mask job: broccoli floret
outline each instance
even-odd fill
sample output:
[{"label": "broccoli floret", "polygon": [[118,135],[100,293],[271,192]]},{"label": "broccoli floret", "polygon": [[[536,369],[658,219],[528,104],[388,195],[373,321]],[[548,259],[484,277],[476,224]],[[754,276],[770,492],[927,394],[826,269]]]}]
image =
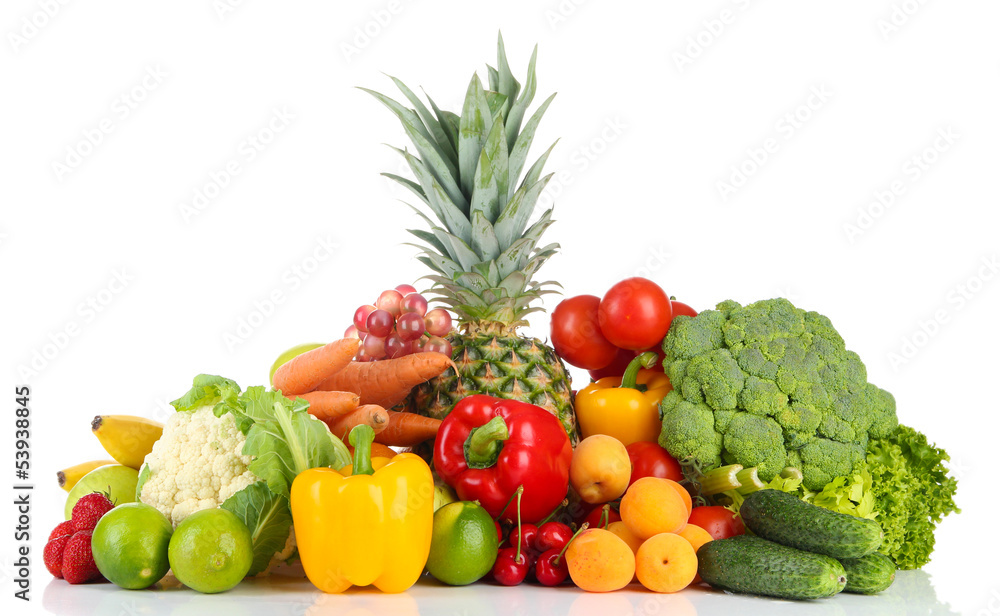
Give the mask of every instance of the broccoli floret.
[{"label": "broccoli floret", "polygon": [[678,316],[671,324],[672,337],[664,339],[663,348],[664,352],[676,360],[692,358],[723,346],[722,326],[725,322],[725,317],[722,312],[714,311],[704,311],[696,317]]},{"label": "broccoli floret", "polygon": [[[702,396],[710,408],[718,410],[737,409],[737,399],[745,384],[745,375],[727,349],[717,349],[694,357],[687,364],[686,377],[681,389],[686,397],[693,401],[701,401]],[[700,390],[700,395],[688,395],[687,391],[692,385]]]},{"label": "broccoli floret", "polygon": [[806,488],[818,489],[837,476],[848,474],[863,461],[863,453],[870,440],[887,436],[898,426],[893,396],[867,382],[867,371],[857,354],[846,349],[843,339],[826,316],[796,308],[786,299],[771,299],[744,306],[729,300],[694,317],[677,317],[663,343],[664,369],[675,387],[662,404],[663,424],[659,443],[678,459],[696,462],[705,471],[726,462],[758,467],[759,477],[767,481],[789,464],[801,468]]},{"label": "broccoli floret", "polygon": [[807,489],[818,491],[835,478],[848,475],[860,464],[865,460],[865,448],[855,444],[837,442],[823,438],[816,438],[798,451],[802,461],[803,484]]},{"label": "broccoli floret", "polygon": [[694,404],[680,396],[677,391],[670,391],[660,404],[660,412],[663,426],[661,432],[660,440],[661,444],[666,440],[674,450],[687,452],[683,459],[697,460],[701,464],[716,467],[721,465],[721,454],[723,442],[722,434],[716,431],[713,409],[702,403]]},{"label": "broccoli floret", "polygon": [[749,413],[764,416],[774,416],[788,405],[788,396],[782,392],[776,384],[772,381],[763,380],[754,376],[748,376],[745,381],[743,390],[739,393],[739,407]]},{"label": "broccoli floret", "polygon": [[742,413],[736,413],[723,437],[723,444],[727,453],[731,454],[733,460],[747,468],[757,467],[759,478],[768,482],[784,468],[787,455],[781,428],[776,422],[768,418]]}]

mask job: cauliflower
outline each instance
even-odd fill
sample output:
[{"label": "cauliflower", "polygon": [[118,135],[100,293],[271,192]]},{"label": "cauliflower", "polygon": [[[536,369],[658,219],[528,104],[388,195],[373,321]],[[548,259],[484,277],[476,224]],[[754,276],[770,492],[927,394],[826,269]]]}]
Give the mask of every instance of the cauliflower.
[{"label": "cauliflower", "polygon": [[663,343],[665,370],[675,388],[661,402],[662,431],[658,442],[679,460],[697,464],[704,472],[728,463],[757,468],[760,477],[768,482],[789,465],[802,469],[804,487],[816,491],[837,477],[846,475],[863,462],[868,441],[888,436],[897,426],[894,397],[867,381],[867,372],[858,355],[846,349],[843,340],[825,316],[799,309],[784,299],[771,299],[744,306],[730,300],[696,316],[676,318]]},{"label": "cauliflower", "polygon": [[187,517],[200,510],[221,507],[233,513],[247,526],[253,538],[253,561],[247,575],[265,574],[294,557],[296,550],[289,500],[289,489],[296,475],[310,468],[323,467],[341,468],[352,461],[345,445],[331,433],[325,424],[308,413],[306,401],[291,401],[278,391],[268,391],[263,387],[251,387],[244,391],[232,380],[212,375],[197,375],[189,392],[171,403],[177,412],[166,423],[162,435],[144,461],[136,491],[138,500],[160,510],[175,527]]},{"label": "cauliflower", "polygon": [[230,497],[259,480],[248,468],[253,458],[241,453],[247,437],[238,429],[233,415],[228,413],[216,418],[212,406],[202,406],[191,412],[177,412],[167,421],[161,437],[146,458],[137,495],[140,501],[155,507],[165,515],[175,527],[188,516],[197,511],[218,507]]}]

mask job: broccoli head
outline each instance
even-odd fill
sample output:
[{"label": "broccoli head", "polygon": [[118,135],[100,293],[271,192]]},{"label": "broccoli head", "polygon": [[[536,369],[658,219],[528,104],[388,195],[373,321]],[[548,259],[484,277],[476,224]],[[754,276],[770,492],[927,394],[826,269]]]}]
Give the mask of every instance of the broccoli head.
[{"label": "broccoli head", "polygon": [[663,342],[664,368],[675,389],[661,403],[662,430],[659,441],[672,455],[707,470],[728,462],[756,468],[764,482],[771,479],[787,466],[801,468],[805,488],[818,490],[835,477],[845,475],[864,461],[864,452],[870,439],[885,438],[898,424],[892,395],[867,382],[867,370],[857,354],[846,349],[843,339],[826,316],[796,308],[787,299],[764,300],[745,306],[729,300],[694,317],[677,316]]}]

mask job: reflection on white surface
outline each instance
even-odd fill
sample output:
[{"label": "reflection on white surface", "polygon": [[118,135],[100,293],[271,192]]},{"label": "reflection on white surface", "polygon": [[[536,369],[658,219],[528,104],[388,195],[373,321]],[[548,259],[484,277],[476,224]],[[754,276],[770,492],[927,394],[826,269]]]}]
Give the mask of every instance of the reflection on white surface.
[{"label": "reflection on white surface", "polygon": [[760,614],[770,616],[809,614],[828,616],[957,616],[957,612],[938,600],[929,576],[921,571],[899,572],[894,586],[878,596],[840,595],[831,599],[808,602],[779,601],[729,594],[701,587],[670,595],[652,594],[634,583],[628,590],[604,594],[585,593],[572,586],[549,588],[528,584],[510,588],[481,583],[463,587],[445,587],[427,576],[407,592],[390,596],[373,589],[353,589],[341,595],[326,595],[316,590],[307,580],[276,576],[244,582],[230,592],[207,596],[185,588],[132,591],[120,589],[110,584],[72,586],[61,580],[52,579],[45,588],[41,605],[51,614],[74,616],[135,616],[154,614],[239,616],[363,616],[389,614],[396,616],[489,616],[531,614],[586,616],[723,616]]}]

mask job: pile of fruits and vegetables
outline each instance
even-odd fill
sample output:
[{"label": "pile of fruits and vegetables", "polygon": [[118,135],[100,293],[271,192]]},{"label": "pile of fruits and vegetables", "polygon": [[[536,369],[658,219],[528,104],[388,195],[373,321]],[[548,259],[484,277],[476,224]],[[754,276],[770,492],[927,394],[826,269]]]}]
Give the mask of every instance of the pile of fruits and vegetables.
[{"label": "pile of fruits and vegetables", "polygon": [[[393,78],[407,104],[370,90],[400,121],[413,146],[399,150],[413,177],[384,174],[412,192],[424,279],[387,290],[342,319],[347,331],[331,343],[294,346],[272,365],[270,383],[243,388],[228,377],[200,374],[172,404],[175,412],[165,424],[126,415],[98,415],[90,426],[112,459],[76,465],[59,473],[59,484],[68,491],[64,521],[53,530],[44,551],[47,569],[70,584],[107,581],[129,590],[180,584],[204,593],[224,592],[251,576],[304,575],[324,593],[371,585],[387,593],[403,592],[426,574],[447,585],[534,583],[603,593],[633,586],[669,594],[693,585],[787,599],[817,599],[845,592],[876,594],[891,586],[897,569],[919,569],[931,560],[936,525],[957,509],[947,453],[898,419],[894,396],[869,382],[865,366],[826,317],[777,297],[744,305],[728,300],[701,312],[671,297],[653,280],[623,279],[600,296],[583,294],[564,298],[550,315],[550,343],[518,333],[556,283],[538,281],[539,269],[560,247],[540,240],[553,222],[550,209],[534,214],[550,176],[543,172],[551,147],[529,162],[534,134],[553,97],[529,111],[537,90],[534,53],[523,84],[514,79],[501,41],[486,85],[473,75],[459,112],[444,111]],[[591,382],[573,389],[566,363],[590,372]]]}]

